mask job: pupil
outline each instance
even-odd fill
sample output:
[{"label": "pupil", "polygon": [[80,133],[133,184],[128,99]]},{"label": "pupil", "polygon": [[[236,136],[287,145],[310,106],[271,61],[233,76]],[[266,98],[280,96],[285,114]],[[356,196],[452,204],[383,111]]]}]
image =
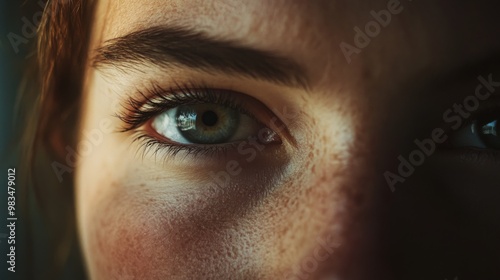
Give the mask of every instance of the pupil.
[{"label": "pupil", "polygon": [[209,126],[213,126],[217,123],[218,119],[218,117],[216,113],[212,111],[207,111],[202,114],[202,121],[204,125]]}]

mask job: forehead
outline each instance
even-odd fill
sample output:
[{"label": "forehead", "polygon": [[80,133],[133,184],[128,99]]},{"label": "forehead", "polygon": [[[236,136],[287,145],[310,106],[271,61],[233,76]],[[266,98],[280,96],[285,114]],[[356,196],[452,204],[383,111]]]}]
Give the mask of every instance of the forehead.
[{"label": "forehead", "polygon": [[[343,75],[351,77],[352,84],[359,84],[359,79],[363,79],[363,84],[369,84],[371,78],[375,82],[382,77],[405,80],[426,68],[439,72],[466,62],[480,59],[500,47],[500,36],[495,36],[500,26],[494,12],[499,5],[493,0],[471,1],[441,1],[377,0],[373,1],[297,0],[262,0],[246,1],[228,0],[214,1],[192,0],[121,0],[117,1],[99,1],[94,32],[94,48],[106,41],[147,27],[163,25],[183,26],[193,28],[215,38],[235,40],[254,48],[273,51],[292,57],[307,69],[316,86],[344,81]],[[368,45],[362,46],[356,44],[357,29],[365,31],[370,22],[377,21],[372,14],[390,10],[389,6],[398,7],[399,13],[391,15],[390,23],[386,27],[379,24],[380,30],[376,36],[370,37]],[[358,50],[354,53],[340,47],[344,42]]]},{"label": "forehead", "polygon": [[288,1],[284,0],[268,1],[263,0],[247,1],[226,0],[220,1],[184,0],[123,0],[121,1],[99,1],[100,14],[105,15],[109,26],[106,31],[115,33],[114,36],[124,32],[131,27],[140,28],[162,23],[167,23],[180,25],[193,26],[210,33],[215,33],[220,36],[225,36],[235,38],[244,38],[251,34],[255,36],[262,35],[268,35],[271,27],[278,28],[271,31],[276,35],[284,33],[290,34],[300,32],[299,28],[314,21],[325,20],[316,12],[320,12],[319,6],[329,7],[327,13],[334,12],[332,1],[304,1],[294,0]]}]

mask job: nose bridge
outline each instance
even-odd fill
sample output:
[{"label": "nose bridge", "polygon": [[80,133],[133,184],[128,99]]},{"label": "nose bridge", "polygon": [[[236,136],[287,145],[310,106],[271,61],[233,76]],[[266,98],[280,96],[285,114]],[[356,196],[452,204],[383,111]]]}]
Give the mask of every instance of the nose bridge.
[{"label": "nose bridge", "polygon": [[[361,158],[365,155],[357,155],[356,159],[345,167],[342,183],[336,186],[336,195],[338,200],[343,202],[333,209],[336,214],[332,216],[331,224],[326,234],[322,235],[325,239],[338,245],[327,261],[323,262],[317,275],[334,275],[341,279],[377,279],[384,274],[385,261],[384,250],[384,211],[382,206],[383,195],[380,191],[382,187],[378,184],[369,157]],[[332,236],[337,236],[336,240],[332,240]]]},{"label": "nose bridge", "polygon": [[313,136],[299,145],[302,151],[292,180],[283,186],[266,201],[266,209],[270,207],[283,209],[279,217],[269,217],[271,230],[274,234],[272,258],[280,260],[280,266],[286,271],[284,279],[335,279],[340,280],[389,279],[386,270],[386,258],[384,251],[384,229],[385,219],[384,200],[389,189],[381,185],[383,176],[378,176],[378,154],[382,153],[377,147],[377,120],[369,117],[370,113],[363,101],[358,101],[354,98],[342,98],[337,95],[338,98],[329,98],[314,105],[315,110],[306,105],[302,108],[307,116],[303,116],[305,123],[309,124],[307,134]]},{"label": "nose bridge", "polygon": [[[308,279],[324,279],[321,277],[338,277],[330,279],[389,279],[384,245],[386,216],[385,212],[388,189],[383,186],[383,181],[377,176],[379,172],[376,135],[375,125],[376,120],[372,120],[366,115],[370,111],[359,109],[338,119],[345,126],[341,128],[322,129],[324,136],[318,146],[327,147],[322,151],[318,151],[314,160],[312,187],[318,189],[324,189],[329,195],[330,202],[326,200],[320,200],[325,204],[323,209],[328,209],[332,214],[323,232],[317,234],[319,239],[324,240],[335,249],[326,260],[319,261],[317,271]],[[308,262],[312,265],[312,260],[319,260],[318,253],[325,249],[319,245],[310,250],[309,255],[302,260],[303,264]],[[319,127],[332,127],[332,122],[326,122]],[[343,145],[338,145],[339,141],[344,141]]]}]

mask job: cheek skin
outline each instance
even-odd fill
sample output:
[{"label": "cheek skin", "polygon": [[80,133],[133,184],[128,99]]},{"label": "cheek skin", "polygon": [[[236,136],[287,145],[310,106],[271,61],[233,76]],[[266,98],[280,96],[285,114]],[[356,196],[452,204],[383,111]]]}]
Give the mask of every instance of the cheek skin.
[{"label": "cheek skin", "polygon": [[[256,275],[255,269],[259,264],[253,261],[259,250],[251,245],[259,243],[252,238],[252,227],[247,227],[244,221],[225,221],[223,215],[220,222],[213,217],[210,209],[204,212],[197,210],[196,201],[212,199],[198,194],[189,194],[185,196],[169,196],[157,190],[163,187],[170,188],[151,181],[140,184],[131,184],[117,179],[114,184],[102,178],[102,183],[86,187],[91,188],[101,188],[107,191],[94,191],[90,197],[80,196],[80,224],[83,233],[82,238],[92,279],[185,279],[213,277],[224,278],[230,275]],[[218,208],[210,205],[212,210]],[[83,183],[79,187],[85,187]]]},{"label": "cheek skin", "polygon": [[[82,243],[92,279],[202,279],[207,278],[228,279],[281,279],[288,275],[299,275],[305,271],[314,279],[315,273],[335,270],[337,274],[352,275],[341,270],[360,262],[368,247],[361,243],[370,232],[361,218],[371,203],[362,197],[370,197],[367,192],[358,188],[370,180],[352,179],[363,177],[357,175],[364,165],[351,159],[355,156],[349,148],[355,146],[351,120],[343,114],[334,115],[330,112],[323,115],[305,116],[305,123],[314,124],[304,129],[306,135],[316,135],[302,142],[303,157],[294,159],[289,172],[292,176],[283,181],[268,195],[256,198],[255,186],[246,185],[250,180],[239,185],[242,191],[226,197],[200,192],[200,187],[190,187],[191,182],[171,179],[174,172],[166,167],[155,167],[144,165],[134,157],[129,145],[121,145],[119,140],[110,136],[88,156],[80,159],[77,175],[77,194],[79,222]],[[307,261],[316,257],[321,249],[321,259],[314,270],[309,269]],[[324,251],[324,241],[333,252]],[[252,197],[256,199],[255,203],[246,202]],[[151,179],[151,174],[163,174]],[[306,108],[306,112],[313,112],[312,108]],[[186,189],[198,190],[189,193]]]},{"label": "cheek skin", "polygon": [[[103,177],[92,182],[78,184],[80,189],[93,189],[88,197],[80,196],[80,222],[83,242],[93,279],[191,279],[197,275],[200,279],[209,276],[224,279],[228,277],[268,279],[281,276],[300,261],[297,257],[306,257],[310,249],[314,249],[318,233],[328,231],[334,210],[339,208],[340,203],[335,203],[329,189],[334,182],[325,177],[311,182],[310,186],[305,184],[304,178],[297,183],[288,183],[281,187],[286,191],[280,191],[263,202],[254,213],[247,216],[230,219],[222,211],[219,220],[213,214],[219,206],[208,204],[203,214],[194,207],[188,212],[184,206],[179,207],[174,200],[183,200],[183,204],[194,204],[198,200],[209,200],[213,198],[196,195],[189,197],[165,197],[156,191],[159,186],[151,182],[144,184],[130,185],[125,182]],[[107,174],[117,173],[116,169],[100,167]],[[81,178],[90,178],[91,173],[86,175],[82,167]]]},{"label": "cheek skin", "polygon": [[[261,212],[256,213],[271,237],[266,240],[270,249],[266,257],[269,270],[274,269],[282,279],[317,279],[321,276],[334,275],[343,279],[368,279],[372,269],[376,269],[372,258],[378,249],[374,247],[377,230],[373,226],[376,215],[374,196],[370,193],[374,190],[372,174],[365,174],[368,169],[367,155],[361,151],[353,151],[351,147],[360,147],[361,143],[355,143],[353,134],[358,133],[353,119],[342,113],[343,109],[335,110],[335,104],[329,113],[323,112],[314,115],[316,121],[310,120],[314,125],[306,134],[315,136],[309,144],[304,144],[304,148],[310,152],[302,159],[302,164],[289,184],[281,187],[282,191],[265,200]],[[314,110],[304,110],[308,112],[314,112]],[[333,115],[331,111],[339,113]]]},{"label": "cheek skin", "polygon": [[[373,216],[367,214],[371,208],[369,180],[362,170],[368,170],[363,153],[354,153],[351,147],[359,147],[357,131],[351,112],[345,111],[346,106],[340,98],[332,102],[318,101],[303,107],[304,121],[301,144],[298,158],[293,160],[289,177],[282,181],[267,196],[258,197],[252,206],[241,202],[244,197],[256,197],[250,193],[229,196],[226,200],[195,192],[183,196],[175,194],[177,189],[185,188],[189,184],[148,177],[148,165],[142,167],[128,145],[122,145],[120,140],[109,136],[90,156],[81,159],[77,174],[77,207],[82,246],[92,279],[282,279],[291,275],[309,275],[309,279],[316,279],[319,273],[335,273],[347,279],[370,279],[343,270],[348,269],[364,270],[362,263],[370,253],[364,243],[372,229],[364,222]],[[110,109],[105,107],[98,96],[92,96],[90,108],[101,108],[100,112],[87,111],[86,129],[96,125],[98,116],[109,115]],[[178,173],[166,167],[154,171],[167,177],[179,177]],[[324,96],[330,98],[333,85],[324,85]],[[309,269],[308,261],[312,258],[317,260],[317,269]],[[171,189],[172,193],[163,193],[158,189]],[[240,209],[243,214],[234,215],[234,209]],[[256,170],[261,170],[263,165],[254,164]],[[241,189],[252,189],[243,182]],[[323,246],[324,242],[332,251],[328,252]],[[321,250],[321,262],[316,258]],[[105,84],[97,88],[107,88]]]},{"label": "cheek skin", "polygon": [[[260,221],[250,218],[245,218],[245,211],[251,209],[255,203],[251,203],[252,192],[258,193],[258,186],[240,186],[242,191],[228,196],[224,193],[211,193],[189,181],[171,180],[173,173],[164,171],[162,175],[153,180],[149,179],[147,167],[137,167],[136,159],[122,155],[120,163],[111,157],[112,162],[106,163],[105,152],[118,146],[104,143],[102,148],[95,152],[96,158],[88,157],[82,160],[78,175],[79,222],[82,234],[82,242],[93,279],[118,279],[129,278],[160,279],[203,279],[207,277],[225,279],[231,276],[240,279],[249,279],[260,275],[262,244],[266,235],[256,226]],[[153,170],[149,174],[162,174],[161,170]],[[101,166],[95,166],[94,162],[102,162]],[[125,162],[135,168],[125,166]]]},{"label": "cheek skin", "polygon": [[124,186],[102,185],[100,187],[114,188],[123,192],[113,192],[86,203],[92,205],[84,215],[86,219],[82,221],[89,265],[94,279],[191,279],[196,276],[202,278],[207,276],[236,275],[238,266],[250,269],[252,264],[239,261],[246,256],[244,245],[248,243],[244,239],[248,239],[237,224],[227,227],[222,226],[213,228],[210,224],[202,223],[197,219],[196,214],[184,212],[182,216],[177,213],[177,209],[171,205],[165,204],[162,197],[158,198],[148,195],[148,188],[137,186],[126,186],[140,189],[141,193],[137,192],[135,196],[124,191]]}]

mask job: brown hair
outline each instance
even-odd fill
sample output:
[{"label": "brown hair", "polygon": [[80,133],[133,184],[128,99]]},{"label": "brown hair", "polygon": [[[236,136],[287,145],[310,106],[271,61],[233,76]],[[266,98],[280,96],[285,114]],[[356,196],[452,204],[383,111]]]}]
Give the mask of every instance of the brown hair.
[{"label": "brown hair", "polygon": [[[39,233],[40,227],[36,228],[36,235],[31,231],[30,223],[40,223],[37,219],[41,216],[48,233],[48,252],[43,252],[43,256],[49,254],[48,263],[47,278],[54,279],[59,278],[71,254],[78,251],[76,239],[76,228],[73,193],[73,178],[66,173],[63,181],[55,180],[53,162],[65,162],[66,155],[65,146],[75,147],[76,139],[83,78],[87,57],[87,51],[95,0],[48,0],[39,26],[35,68],[30,69],[24,84],[32,89],[24,90],[23,103],[28,113],[26,131],[23,136],[24,151],[23,158],[28,164],[26,188],[22,192],[25,206],[29,257],[34,254],[30,244],[35,237],[44,236]],[[28,260],[27,266],[34,267],[33,260]],[[33,196],[36,200],[36,206],[29,202]],[[31,279],[33,275],[25,275]]]}]

